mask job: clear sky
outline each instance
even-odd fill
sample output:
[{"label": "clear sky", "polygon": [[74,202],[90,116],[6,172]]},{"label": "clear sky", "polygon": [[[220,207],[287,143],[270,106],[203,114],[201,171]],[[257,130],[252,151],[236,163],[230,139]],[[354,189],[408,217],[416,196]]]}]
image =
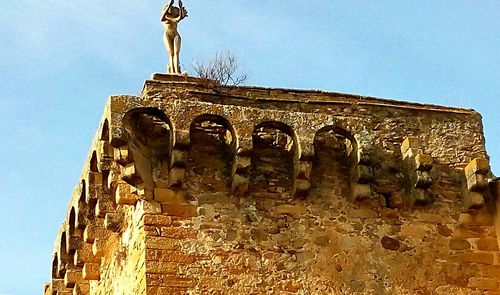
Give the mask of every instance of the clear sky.
[{"label": "clear sky", "polygon": [[[60,224],[64,218],[72,189],[76,185],[93,136],[97,128],[107,96],[115,94],[139,94],[144,80],[152,73],[166,71],[167,57],[162,41],[162,28],[159,19],[164,2],[149,0],[70,1],[66,0],[3,0],[0,12],[0,156],[1,164],[0,191],[0,294],[23,295],[41,294],[44,282],[50,279],[50,260],[53,243]],[[242,66],[251,72],[250,85],[327,90],[427,103],[473,108],[483,115],[488,151],[491,157],[493,171],[500,175],[500,0],[426,0],[412,1],[352,0],[284,1],[184,0],[190,15],[179,27],[183,38],[182,64],[189,72],[194,61],[207,59],[218,50],[232,50],[240,57]]]}]

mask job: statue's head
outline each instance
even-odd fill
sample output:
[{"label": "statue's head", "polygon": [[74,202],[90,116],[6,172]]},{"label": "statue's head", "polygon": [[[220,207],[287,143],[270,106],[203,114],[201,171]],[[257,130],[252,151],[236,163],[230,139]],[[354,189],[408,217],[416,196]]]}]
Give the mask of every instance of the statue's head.
[{"label": "statue's head", "polygon": [[180,9],[177,7],[172,6],[172,7],[169,8],[168,12],[167,12],[170,17],[178,17],[180,14]]}]

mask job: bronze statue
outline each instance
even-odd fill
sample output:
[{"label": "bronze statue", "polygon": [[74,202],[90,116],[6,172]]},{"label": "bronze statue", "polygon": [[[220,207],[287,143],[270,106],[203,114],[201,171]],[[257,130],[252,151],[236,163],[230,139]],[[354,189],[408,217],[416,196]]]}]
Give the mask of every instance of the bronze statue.
[{"label": "bronze statue", "polygon": [[162,14],[161,21],[165,29],[164,42],[167,49],[169,53],[169,59],[168,74],[181,74],[180,63],[179,57],[181,46],[181,38],[178,32],[177,27],[179,22],[188,16],[187,11],[183,5],[182,0],[178,0],[179,7],[173,6],[175,0],[170,0],[170,3],[163,8]]}]

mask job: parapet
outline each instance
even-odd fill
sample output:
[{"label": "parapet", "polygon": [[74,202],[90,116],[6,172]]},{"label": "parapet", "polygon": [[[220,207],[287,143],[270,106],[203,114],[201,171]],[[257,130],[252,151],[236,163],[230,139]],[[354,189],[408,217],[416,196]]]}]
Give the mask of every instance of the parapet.
[{"label": "parapet", "polygon": [[498,289],[500,262],[495,224],[498,184],[490,170],[483,136],[481,116],[473,110],[419,104],[345,94],[316,91],[222,86],[214,82],[188,77],[155,74],[144,86],[141,96],[113,96],[107,101],[103,118],[69,207],[67,219],[59,232],[53,253],[52,280],[45,286],[45,294],[117,294],[242,294],[246,293],[321,294],[412,294],[431,292],[438,294],[474,294]]}]

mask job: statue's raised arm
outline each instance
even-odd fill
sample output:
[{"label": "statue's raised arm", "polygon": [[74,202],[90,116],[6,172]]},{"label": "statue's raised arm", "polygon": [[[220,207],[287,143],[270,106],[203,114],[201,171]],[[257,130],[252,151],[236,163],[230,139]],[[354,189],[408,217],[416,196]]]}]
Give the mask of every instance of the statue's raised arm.
[{"label": "statue's raised arm", "polygon": [[170,56],[170,60],[168,68],[168,73],[173,74],[181,74],[179,56],[181,45],[181,38],[179,34],[177,29],[178,23],[186,17],[187,17],[187,10],[183,5],[182,0],[179,0],[179,7],[174,6],[174,0],[170,0],[169,4],[165,6],[162,12],[162,16],[161,21],[163,23],[165,30],[164,40],[165,44]]},{"label": "statue's raised arm", "polygon": [[179,7],[173,7],[174,1],[175,0],[171,0],[168,5],[165,6],[162,12],[161,22],[165,22],[178,23],[186,17],[188,16],[187,11],[183,4],[181,0],[179,0]]},{"label": "statue's raised arm", "polygon": [[179,19],[180,17],[179,21],[183,19],[188,16],[186,8],[183,5],[182,0],[179,0],[180,14]]}]

